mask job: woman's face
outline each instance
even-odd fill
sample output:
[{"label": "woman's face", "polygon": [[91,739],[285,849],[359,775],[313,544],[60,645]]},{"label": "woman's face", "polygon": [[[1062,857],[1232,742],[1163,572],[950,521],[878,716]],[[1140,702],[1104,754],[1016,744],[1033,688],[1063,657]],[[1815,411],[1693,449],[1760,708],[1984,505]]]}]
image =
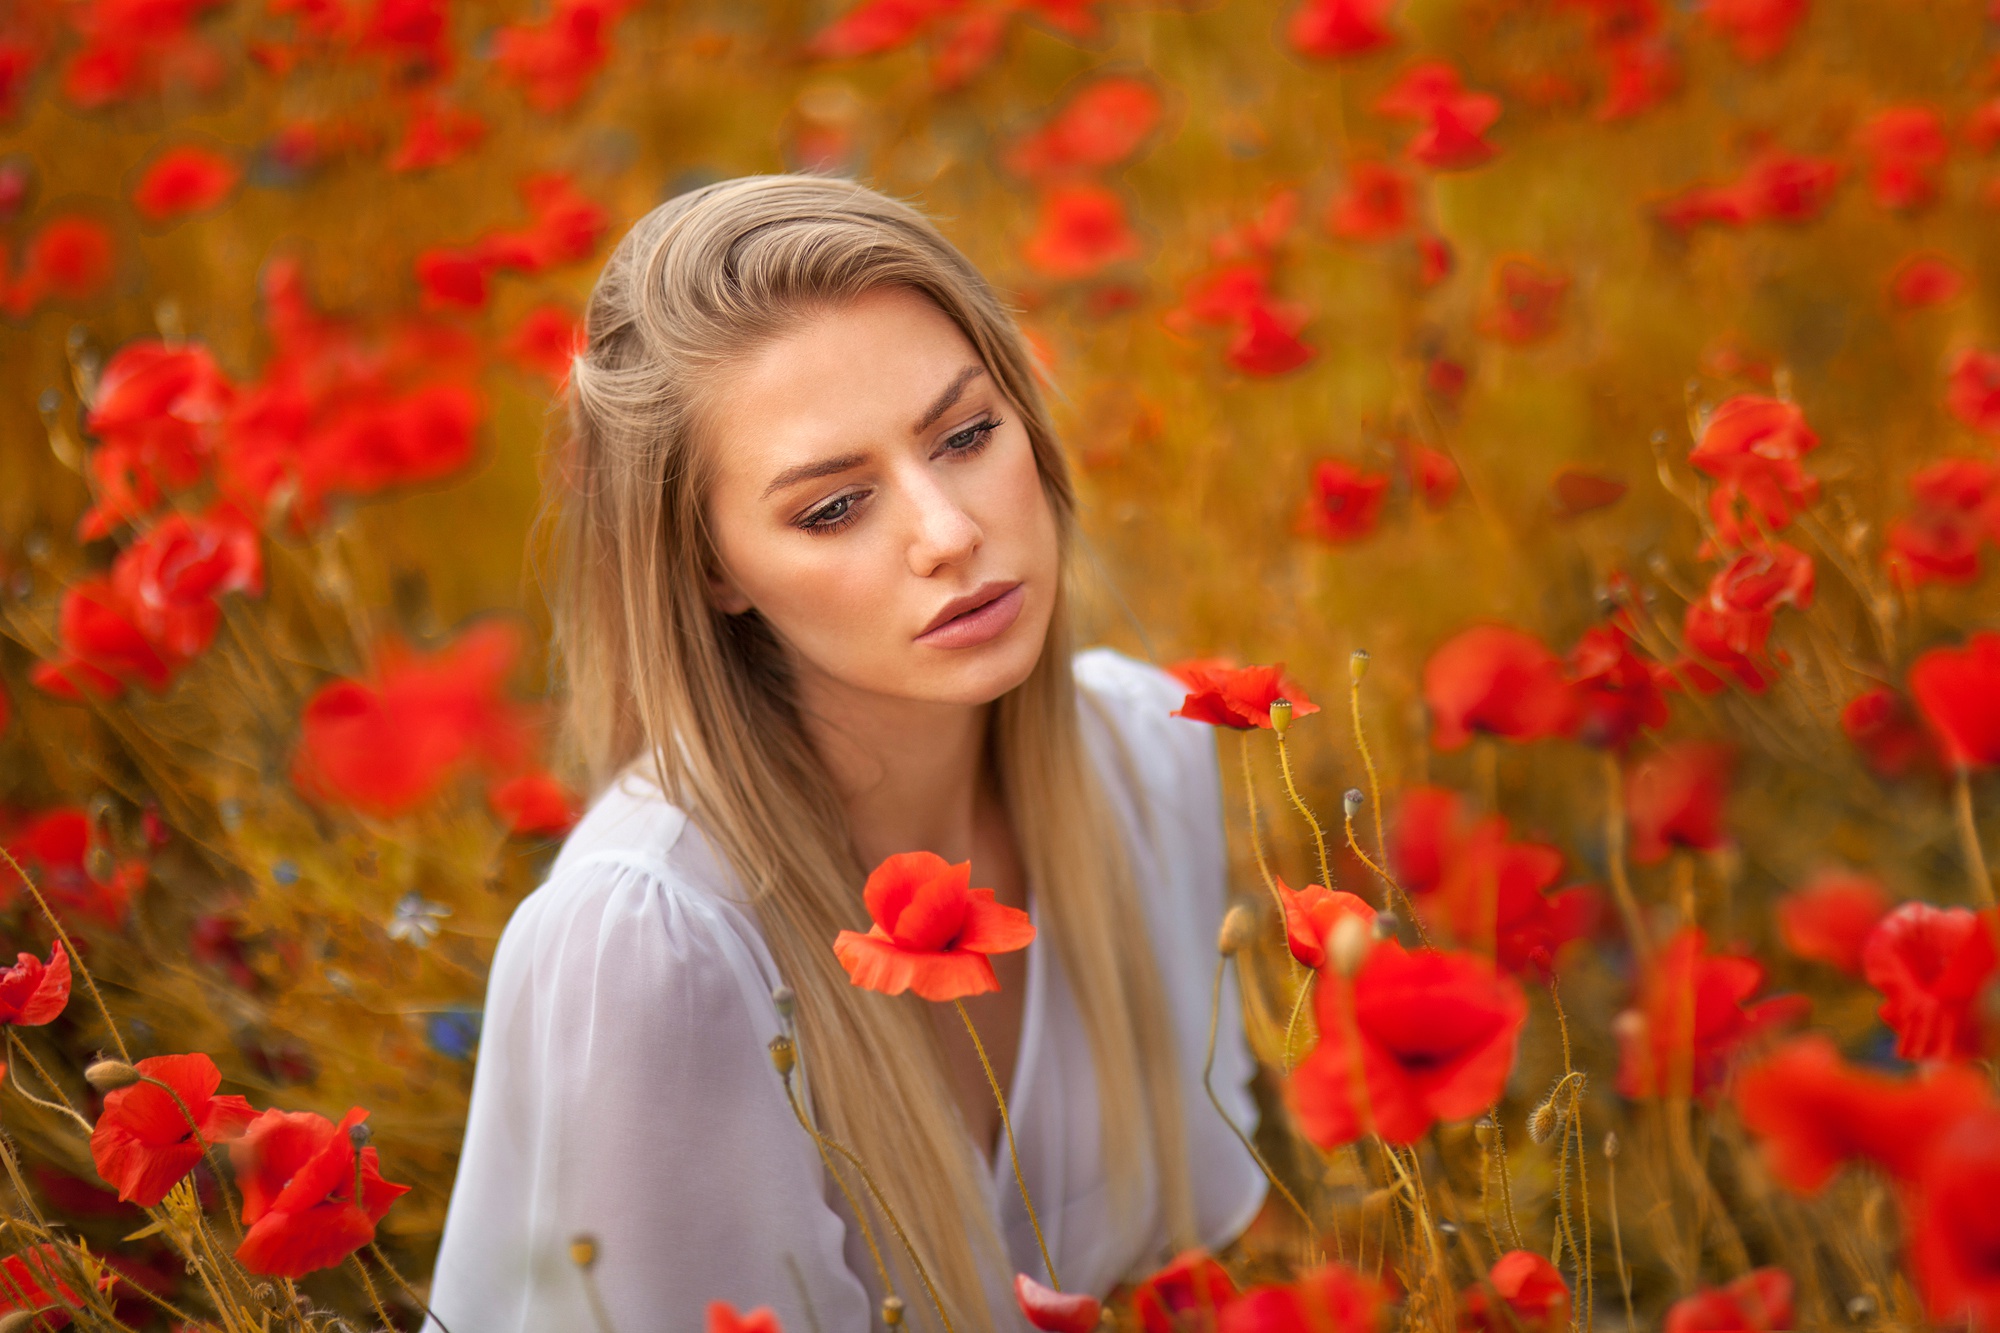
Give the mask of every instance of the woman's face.
[{"label": "woman's face", "polygon": [[710,578],[714,601],[728,614],[755,608],[790,650],[803,688],[834,686],[897,699],[959,704],[987,703],[1026,679],[1040,654],[1054,605],[1059,564],[1057,526],[1020,415],[959,328],[926,297],[905,287],[878,288],[761,347],[729,376],[709,422],[714,477],[705,503],[721,566]]}]

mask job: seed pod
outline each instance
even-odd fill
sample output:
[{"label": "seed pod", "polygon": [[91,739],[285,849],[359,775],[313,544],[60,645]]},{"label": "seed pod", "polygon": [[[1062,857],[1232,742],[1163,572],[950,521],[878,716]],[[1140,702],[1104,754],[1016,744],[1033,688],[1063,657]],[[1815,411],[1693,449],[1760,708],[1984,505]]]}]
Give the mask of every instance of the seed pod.
[{"label": "seed pod", "polygon": [[1400,917],[1394,912],[1384,910],[1376,913],[1373,923],[1373,936],[1378,941],[1393,938],[1400,927]]},{"label": "seed pod", "polygon": [[1292,719],[1293,706],[1290,700],[1280,697],[1270,705],[1269,712],[1271,728],[1276,736],[1283,737]]},{"label": "seed pod", "polygon": [[1350,788],[1343,794],[1344,810],[1347,818],[1351,819],[1361,810],[1365,797],[1359,788]]},{"label": "seed pod", "polygon": [[1603,1155],[1608,1160],[1615,1160],[1619,1153],[1620,1145],[1618,1137],[1615,1131],[1607,1131],[1603,1144]]},{"label": "seed pod", "polygon": [[789,1077],[795,1065],[796,1055],[794,1044],[790,1038],[780,1034],[771,1040],[768,1047],[772,1064],[781,1077]]},{"label": "seed pod", "polygon": [[1489,1116],[1484,1116],[1474,1123],[1474,1137],[1481,1147],[1490,1147],[1495,1140],[1497,1127],[1495,1121]]},{"label": "seed pod", "polygon": [[586,1233],[580,1233],[572,1237],[569,1246],[569,1256],[576,1267],[587,1272],[593,1267],[597,1257],[597,1242],[593,1235]]},{"label": "seed pod", "polygon": [[793,1017],[796,1003],[793,991],[788,986],[780,985],[771,992],[772,999],[781,1020],[789,1025]]},{"label": "seed pod", "polygon": [[885,1326],[893,1328],[902,1325],[904,1317],[904,1305],[899,1297],[892,1295],[884,1298],[881,1308],[882,1319]]},{"label": "seed pod", "polygon": [[358,1151],[367,1145],[372,1138],[372,1128],[365,1122],[361,1122],[349,1127],[348,1136],[353,1147]]},{"label": "seed pod", "polygon": [[1233,955],[1254,943],[1256,931],[1255,918],[1250,908],[1241,903],[1230,906],[1223,919],[1218,935],[1217,948],[1224,955]]},{"label": "seed pod", "polygon": [[1350,676],[1350,683],[1358,685],[1365,675],[1370,661],[1369,654],[1364,650],[1357,649],[1351,653],[1349,662]]},{"label": "seed pod", "polygon": [[91,1085],[102,1093],[134,1085],[145,1077],[130,1064],[117,1060],[106,1059],[97,1061],[86,1068],[84,1076]]}]

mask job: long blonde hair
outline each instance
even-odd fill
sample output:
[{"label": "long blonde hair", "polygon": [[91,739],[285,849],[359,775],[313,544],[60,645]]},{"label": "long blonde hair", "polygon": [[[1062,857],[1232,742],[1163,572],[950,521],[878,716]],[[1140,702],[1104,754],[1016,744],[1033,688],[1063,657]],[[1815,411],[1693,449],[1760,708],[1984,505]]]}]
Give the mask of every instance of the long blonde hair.
[{"label": "long blonde hair", "polygon": [[[650,763],[662,790],[691,813],[747,889],[775,963],[798,998],[800,1052],[819,1125],[866,1160],[941,1287],[957,1328],[990,1330],[980,1267],[1005,1262],[986,1210],[974,1156],[922,1000],[854,992],[830,947],[837,930],[867,927],[860,892],[864,876],[839,798],[799,724],[783,649],[756,612],[723,615],[706,592],[714,552],[705,523],[704,393],[754,347],[871,289],[897,283],[926,295],[957,324],[1021,414],[1057,522],[1067,585],[1077,543],[1074,491],[1020,330],[977,269],[914,207],[850,180],[810,173],[737,177],[674,197],[639,219],[609,257],[586,308],[586,342],[570,365],[567,428],[544,494],[555,541],[554,636],[566,682],[565,739],[596,792],[629,765]],[[997,701],[991,750],[1044,929],[1036,947],[1054,947],[1090,1035],[1114,1194],[1141,1219],[1149,1164],[1174,1244],[1188,1241],[1192,1216],[1176,1066],[1159,977],[1124,849],[1082,743],[1071,669],[1073,592],[1065,589],[1031,677]],[[904,1264],[899,1282],[912,1318],[931,1323],[923,1293]]]}]

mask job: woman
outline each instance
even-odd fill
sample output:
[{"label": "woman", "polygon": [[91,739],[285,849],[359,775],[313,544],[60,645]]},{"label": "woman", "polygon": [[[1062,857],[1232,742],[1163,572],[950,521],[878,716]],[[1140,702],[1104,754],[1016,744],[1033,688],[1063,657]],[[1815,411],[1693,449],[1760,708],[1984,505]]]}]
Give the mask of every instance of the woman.
[{"label": "woman", "polygon": [[[612,254],[587,305],[585,346],[571,363],[569,438],[549,488],[558,539],[557,638],[569,683],[567,726],[598,792],[541,885],[512,916],[495,954],[464,1147],[433,1283],[434,1314],[456,1333],[591,1329],[590,1294],[569,1256],[573,1236],[596,1238],[590,1281],[618,1333],[700,1328],[709,1300],[772,1308],[790,1333],[875,1328],[884,1294],[860,1226],[795,1118],[766,1046],[782,1030],[774,989],[794,992],[800,1068],[814,1121],[866,1162],[960,1330],[1020,1329],[1011,1275],[1048,1282],[978,1055],[951,1007],[854,989],[831,948],[840,929],[868,927],[860,888],[885,856],[920,849],[960,863],[1039,928],[1028,950],[994,958],[1001,989],[966,1001],[1009,1096],[1026,1182],[1063,1287],[1100,1294],[1184,1245],[1228,1242],[1258,1210],[1265,1184],[1200,1087],[1225,863],[1212,734],[1170,714],[1183,693],[1165,673],[1102,649],[1071,655],[1075,496],[1019,331],[978,271],[909,206],[842,178],[776,174],[726,181],[671,199],[640,220]],[[1250,1061],[1229,995],[1213,1083],[1239,1125],[1254,1124]],[[912,1325],[942,1327],[880,1215],[867,1209]]]}]

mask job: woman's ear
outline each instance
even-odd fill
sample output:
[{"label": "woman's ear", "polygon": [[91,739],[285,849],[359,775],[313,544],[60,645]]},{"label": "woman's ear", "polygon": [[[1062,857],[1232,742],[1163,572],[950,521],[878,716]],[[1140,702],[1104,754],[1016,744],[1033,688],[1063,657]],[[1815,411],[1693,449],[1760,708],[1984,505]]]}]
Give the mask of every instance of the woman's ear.
[{"label": "woman's ear", "polygon": [[732,578],[720,566],[719,562],[711,561],[708,569],[707,584],[711,603],[725,615],[738,615],[751,609],[752,603]]}]

